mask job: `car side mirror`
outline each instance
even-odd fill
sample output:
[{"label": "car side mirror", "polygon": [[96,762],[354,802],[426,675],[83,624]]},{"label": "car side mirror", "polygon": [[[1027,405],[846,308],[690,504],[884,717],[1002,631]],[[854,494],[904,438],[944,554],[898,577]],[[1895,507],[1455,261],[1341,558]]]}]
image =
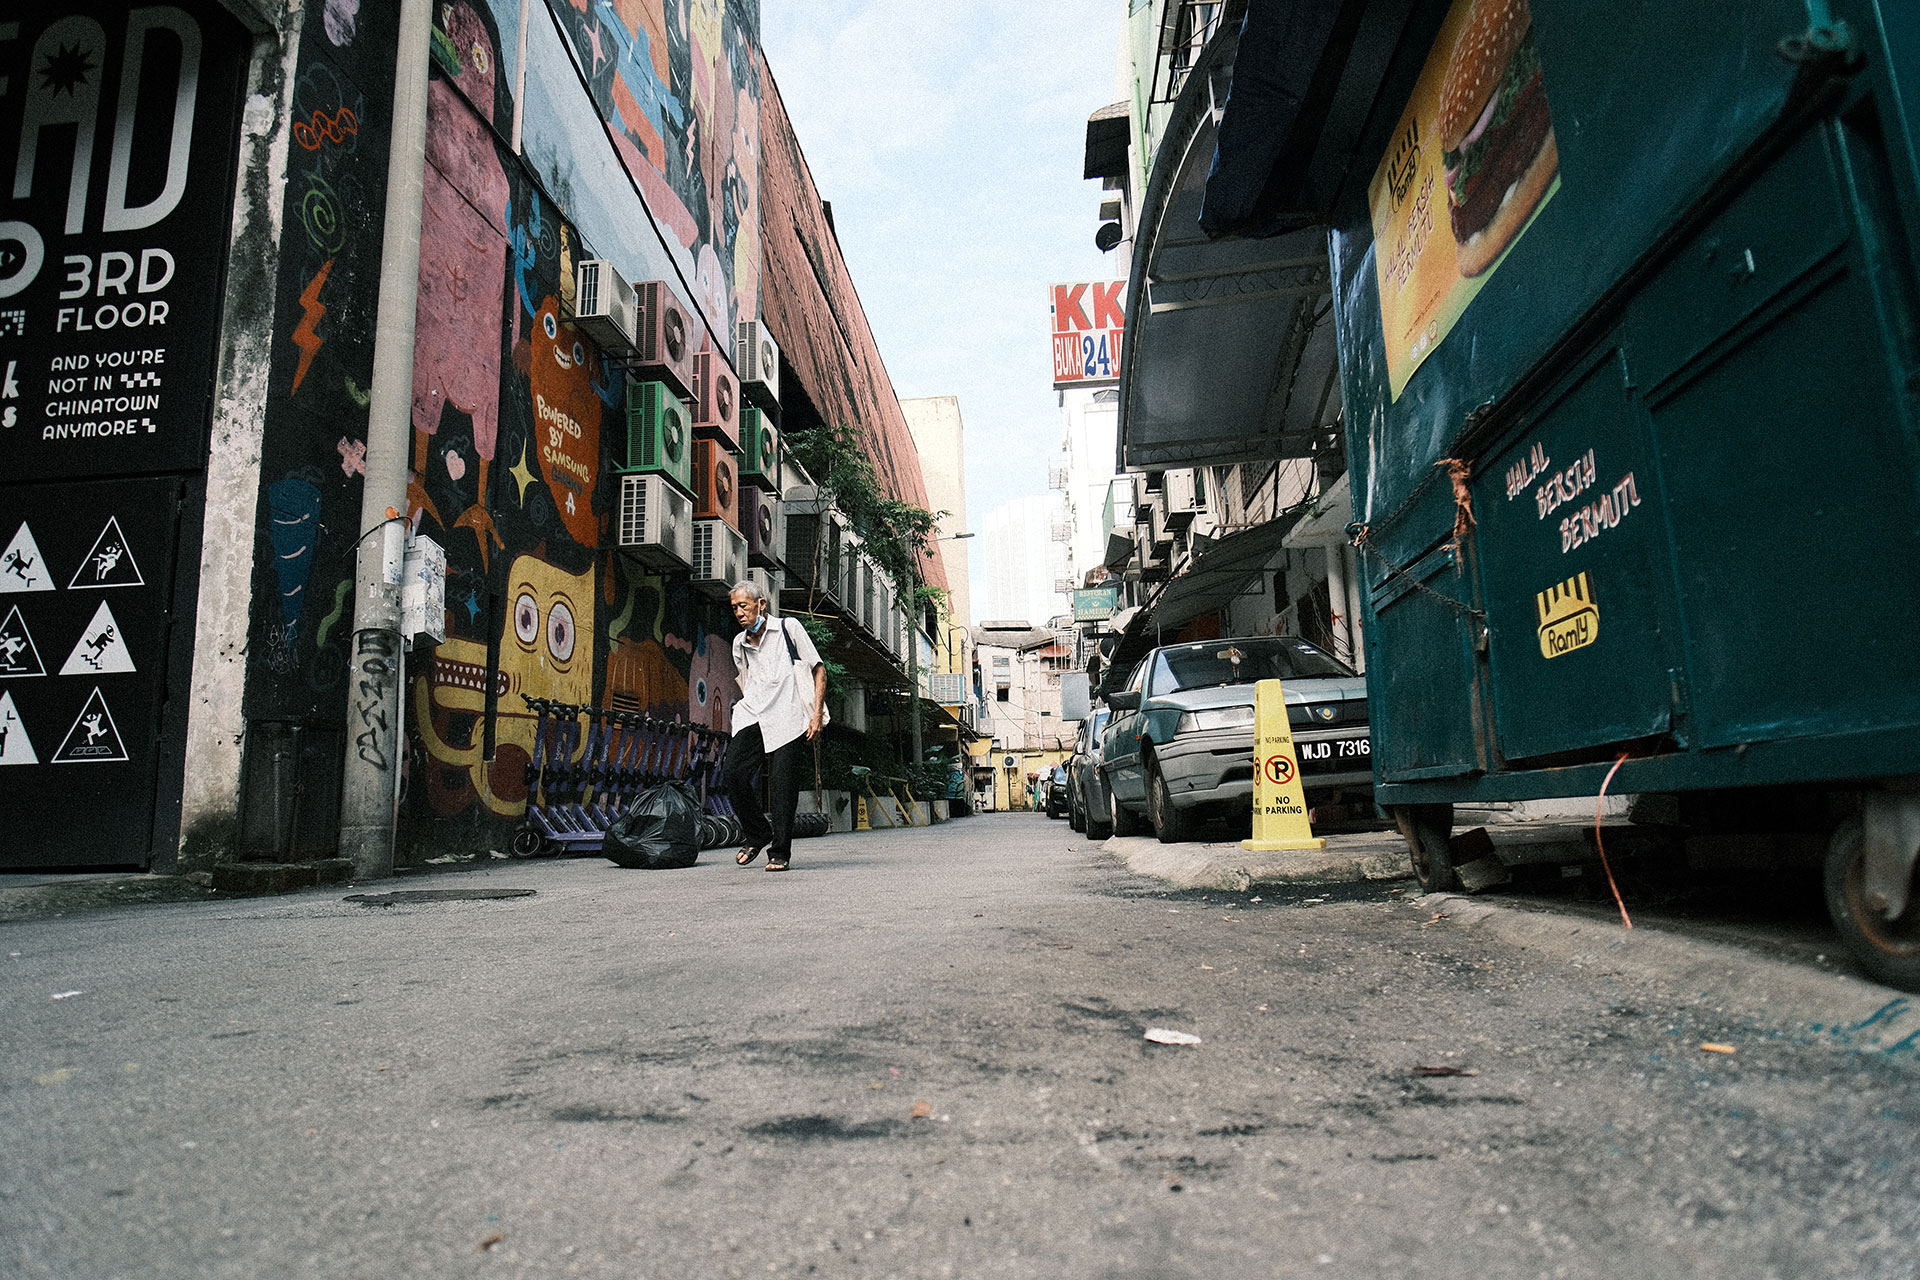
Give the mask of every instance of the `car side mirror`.
[{"label": "car side mirror", "polygon": [[1138,710],[1140,703],[1140,695],[1138,691],[1128,690],[1113,693],[1107,696],[1108,705],[1116,710]]}]

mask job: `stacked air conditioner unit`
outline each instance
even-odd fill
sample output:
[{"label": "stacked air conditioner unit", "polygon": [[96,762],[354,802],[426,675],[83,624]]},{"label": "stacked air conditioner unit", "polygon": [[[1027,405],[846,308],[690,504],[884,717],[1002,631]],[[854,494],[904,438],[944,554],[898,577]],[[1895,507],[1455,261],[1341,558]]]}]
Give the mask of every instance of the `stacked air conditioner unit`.
[{"label": "stacked air conditioner unit", "polygon": [[1157,546],[1172,543],[1172,530],[1168,527],[1164,492],[1156,492],[1150,496],[1148,504],[1149,541]]},{"label": "stacked air conditioner unit", "polygon": [[691,492],[692,441],[685,402],[666,384],[655,381],[627,383],[627,437],[624,450],[616,449],[616,470],[623,472],[649,472],[663,475],[683,491]]},{"label": "stacked air conditioner unit", "polygon": [[779,411],[779,348],[767,331],[763,320],[742,320],[737,323],[734,352],[734,364],[746,397],[764,410]]},{"label": "stacked air conditioner unit", "polygon": [[722,520],[737,531],[740,522],[738,506],[739,492],[735,457],[721,440],[701,437],[693,442],[692,486],[695,518]]},{"label": "stacked air conditioner unit", "polygon": [[894,589],[882,568],[875,562],[869,561],[872,586],[870,592],[872,611],[868,620],[868,629],[885,650],[898,656],[898,650],[893,638],[893,624],[897,608]]},{"label": "stacked air conditioner unit", "polygon": [[840,511],[834,509],[829,511],[822,565],[825,581],[821,584],[829,597],[851,613],[856,599],[857,559],[860,540],[852,530],[850,522]]},{"label": "stacked air conditioner unit", "polygon": [[781,492],[781,465],[779,433],[770,416],[755,408],[745,408],[741,414],[741,458],[740,471],[742,484],[761,488],[777,494]]},{"label": "stacked air conditioner unit", "polygon": [[686,396],[692,393],[694,323],[691,310],[677,296],[666,282],[655,280],[636,285],[637,309],[634,346],[636,371],[650,379],[667,383],[677,395]]},{"label": "stacked air conditioner unit", "polygon": [[718,597],[726,597],[734,584],[745,579],[747,571],[745,542],[740,534],[720,519],[695,519],[693,523],[691,569],[691,584],[697,589]]},{"label": "stacked air conditioner unit", "polygon": [[628,474],[621,476],[617,542],[621,550],[640,563],[662,570],[684,569],[693,563],[693,520],[690,499],[658,474]]},{"label": "stacked air conditioner unit", "polygon": [[780,594],[783,583],[784,575],[779,569],[750,568],[745,579],[758,585],[771,604],[773,612],[778,615]]},{"label": "stacked air conditioner unit", "polygon": [[692,423],[696,435],[722,441],[729,450],[739,450],[741,421],[738,384],[724,356],[715,351],[700,351],[694,357],[691,403]]},{"label": "stacked air conditioner unit", "polygon": [[742,488],[739,495],[741,527],[746,538],[749,563],[768,568],[780,568],[784,562],[788,534],[783,500],[773,493],[758,488]]},{"label": "stacked air conditioner unit", "polygon": [[1206,498],[1204,472],[1197,468],[1179,468],[1165,472],[1162,496],[1167,527],[1171,529],[1182,529],[1206,509]]},{"label": "stacked air conditioner unit", "polygon": [[608,353],[623,353],[634,348],[637,328],[637,299],[633,287],[621,277],[610,261],[602,259],[588,259],[577,264],[575,278],[575,309],[573,322]]}]

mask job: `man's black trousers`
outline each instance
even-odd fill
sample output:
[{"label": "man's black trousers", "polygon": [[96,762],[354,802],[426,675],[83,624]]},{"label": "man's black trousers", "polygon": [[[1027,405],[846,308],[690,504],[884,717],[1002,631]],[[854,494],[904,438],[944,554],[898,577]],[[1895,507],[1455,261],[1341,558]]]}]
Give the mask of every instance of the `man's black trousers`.
[{"label": "man's black trousers", "polygon": [[[769,753],[764,750],[760,725],[754,724],[732,735],[724,769],[724,782],[729,799],[742,826],[744,845],[765,847],[770,861],[784,862],[790,860],[791,842],[807,737],[799,736]],[[766,774],[768,809],[762,810],[757,780],[762,771]]]}]

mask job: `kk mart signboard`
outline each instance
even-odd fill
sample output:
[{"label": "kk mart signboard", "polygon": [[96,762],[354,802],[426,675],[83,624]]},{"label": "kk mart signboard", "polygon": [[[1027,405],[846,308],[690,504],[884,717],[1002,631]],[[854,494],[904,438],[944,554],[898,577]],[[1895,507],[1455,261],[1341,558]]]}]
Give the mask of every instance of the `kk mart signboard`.
[{"label": "kk mart signboard", "polygon": [[1054,389],[1117,385],[1125,327],[1125,280],[1112,280],[1050,285]]}]

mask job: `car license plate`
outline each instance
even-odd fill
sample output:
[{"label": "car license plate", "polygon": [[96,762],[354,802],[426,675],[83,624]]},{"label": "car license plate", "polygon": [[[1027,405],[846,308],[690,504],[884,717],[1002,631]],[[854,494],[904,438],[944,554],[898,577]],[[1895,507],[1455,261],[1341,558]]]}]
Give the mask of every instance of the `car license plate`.
[{"label": "car license plate", "polygon": [[1371,768],[1371,750],[1370,737],[1296,742],[1295,746],[1302,770],[1307,772],[1348,771]]}]

